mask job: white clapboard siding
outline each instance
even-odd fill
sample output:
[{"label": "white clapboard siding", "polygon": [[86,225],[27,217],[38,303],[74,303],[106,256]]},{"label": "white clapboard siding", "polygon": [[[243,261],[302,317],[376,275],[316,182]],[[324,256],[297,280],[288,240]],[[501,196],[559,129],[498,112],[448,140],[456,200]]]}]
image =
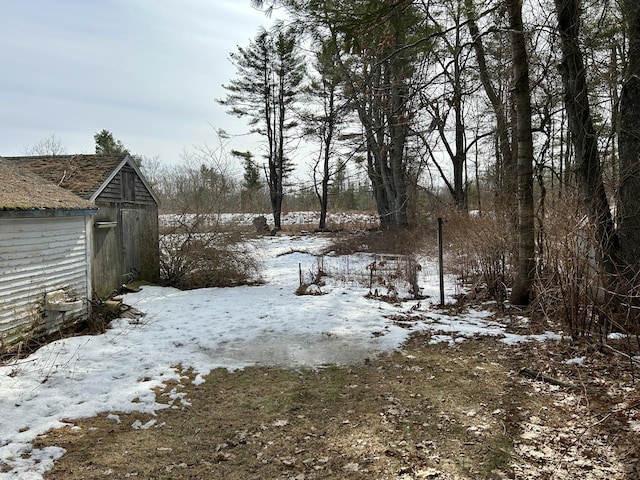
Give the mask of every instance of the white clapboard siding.
[{"label": "white clapboard siding", "polygon": [[[88,311],[88,265],[87,242],[85,226],[86,216],[79,215],[63,217],[0,218],[0,337],[2,345],[7,346],[28,338],[33,334],[48,333],[86,318]],[[63,314],[44,314],[44,297],[47,292],[64,289],[71,297],[84,300],[82,308]]]}]

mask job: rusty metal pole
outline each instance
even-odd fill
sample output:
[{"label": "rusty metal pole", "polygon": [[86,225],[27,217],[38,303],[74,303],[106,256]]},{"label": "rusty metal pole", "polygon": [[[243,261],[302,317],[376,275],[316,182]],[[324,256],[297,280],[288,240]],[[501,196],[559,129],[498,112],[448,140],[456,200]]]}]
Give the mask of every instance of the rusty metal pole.
[{"label": "rusty metal pole", "polygon": [[443,220],[440,216],[438,219],[438,255],[439,277],[440,301],[440,306],[444,306],[445,303],[444,298],[444,284],[443,261]]}]

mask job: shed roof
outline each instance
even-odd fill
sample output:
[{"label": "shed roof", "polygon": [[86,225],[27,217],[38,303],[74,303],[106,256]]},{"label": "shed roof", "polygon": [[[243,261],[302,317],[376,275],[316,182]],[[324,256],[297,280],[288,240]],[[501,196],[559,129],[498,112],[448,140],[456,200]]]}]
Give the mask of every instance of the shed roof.
[{"label": "shed roof", "polygon": [[9,160],[52,182],[61,187],[69,190],[85,199],[90,199],[100,188],[128,155],[129,154],[113,155],[89,155],[80,154],[76,155],[38,156],[5,157]]},{"label": "shed roof", "polygon": [[70,191],[60,187],[33,173],[20,167],[11,161],[0,157],[0,211],[14,210],[83,210],[96,208],[92,202],[81,198]]},{"label": "shed roof", "polygon": [[6,158],[29,170],[33,173],[49,180],[61,187],[69,190],[87,200],[95,200],[102,191],[124,165],[129,165],[136,173],[156,203],[159,204],[159,199],[147,181],[132,157],[127,153],[116,155],[84,154],[69,155],[6,157]]}]

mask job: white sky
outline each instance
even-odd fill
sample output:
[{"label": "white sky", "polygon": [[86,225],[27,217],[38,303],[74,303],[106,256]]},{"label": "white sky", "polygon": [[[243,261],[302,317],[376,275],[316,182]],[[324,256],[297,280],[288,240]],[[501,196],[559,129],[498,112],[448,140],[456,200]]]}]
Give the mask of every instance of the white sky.
[{"label": "white sky", "polygon": [[[220,86],[235,77],[235,68],[228,60],[229,54],[255,37],[260,26],[268,26],[274,21],[250,6],[250,0],[19,0],[0,0],[0,156],[24,155],[25,149],[54,134],[70,153],[93,153],[94,147],[93,134],[102,129],[107,128],[133,153],[150,157],[158,155],[163,163],[178,163],[183,151],[206,143],[215,144],[214,127],[237,133],[247,131],[246,122],[226,114],[224,107],[217,104],[214,99],[224,97],[226,91]],[[233,148],[253,149],[234,141]]]},{"label": "white sky", "polygon": [[[111,328],[101,335],[72,337],[46,345],[30,356],[0,367],[0,479],[42,480],[42,475],[64,451],[57,447],[41,450],[33,447],[32,442],[40,434],[63,425],[62,419],[86,418],[109,412],[113,422],[121,421],[117,413],[137,411],[150,414],[173,405],[188,405],[189,400],[177,387],[167,396],[156,397],[152,389],[173,380],[184,382],[172,366],[181,364],[185,369],[194,368],[197,383],[211,370],[218,367],[236,369],[255,364],[314,368],[329,364],[350,364],[379,353],[398,349],[413,331],[430,331],[432,343],[445,342],[452,344],[477,335],[498,336],[506,343],[560,338],[549,333],[538,336],[520,336],[505,332],[506,326],[491,320],[489,311],[472,311],[451,317],[432,305],[439,298],[437,269],[433,263],[423,258],[419,282],[426,300],[410,300],[399,305],[365,297],[369,288],[356,280],[360,277],[368,278],[367,267],[373,260],[373,254],[360,254],[348,257],[324,256],[323,270],[334,275],[324,278],[323,295],[296,296],[300,266],[305,275],[318,268],[318,258],[312,255],[327,245],[327,237],[277,237],[259,238],[254,245],[264,264],[263,285],[181,291],[172,288],[146,287],[139,293],[126,295],[125,302],[148,314],[137,323],[124,319],[114,321]],[[446,303],[459,290],[453,277],[446,276]],[[402,327],[389,320],[400,313],[413,319]],[[147,424],[132,423],[131,428],[164,428],[151,419]],[[398,283],[399,294],[406,296],[407,290]],[[295,218],[288,218],[287,223],[295,223]]]}]

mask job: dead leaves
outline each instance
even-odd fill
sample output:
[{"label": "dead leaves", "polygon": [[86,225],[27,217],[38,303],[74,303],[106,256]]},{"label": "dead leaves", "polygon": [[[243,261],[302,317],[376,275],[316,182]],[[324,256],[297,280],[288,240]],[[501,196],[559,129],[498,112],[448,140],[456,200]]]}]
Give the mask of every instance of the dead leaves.
[{"label": "dead leaves", "polygon": [[[223,478],[233,480],[256,478],[307,480],[334,478],[396,480],[487,478],[493,480],[639,478],[640,395],[631,384],[593,373],[599,370],[575,371],[593,363],[589,354],[582,366],[564,364],[564,358],[539,344],[514,349],[491,339],[473,339],[450,347],[429,345],[430,336],[415,335],[399,352],[355,366],[295,372],[255,367],[235,372],[213,371],[204,384],[166,389],[172,407],[158,413],[158,423],[147,430],[129,428],[134,418],[123,415],[121,425],[105,417],[103,428],[116,429],[119,434],[99,435],[84,428],[85,437],[78,443],[75,468],[60,469],[59,478],[77,478],[68,475],[87,463],[87,451],[96,451],[91,460],[102,468],[113,468],[113,477],[128,473],[120,466],[129,462],[141,473],[145,467],[149,478]],[[573,390],[520,376],[517,371],[525,366],[580,387]],[[119,455],[128,437],[126,462],[120,456],[105,464],[105,452]],[[587,392],[591,387],[608,394],[594,399]],[[138,448],[142,436],[148,437],[150,449]],[[69,441],[61,466],[73,450]],[[611,372],[614,368],[601,365],[602,371]],[[605,410],[600,402],[611,402]],[[141,427],[150,419],[143,417]]]}]

